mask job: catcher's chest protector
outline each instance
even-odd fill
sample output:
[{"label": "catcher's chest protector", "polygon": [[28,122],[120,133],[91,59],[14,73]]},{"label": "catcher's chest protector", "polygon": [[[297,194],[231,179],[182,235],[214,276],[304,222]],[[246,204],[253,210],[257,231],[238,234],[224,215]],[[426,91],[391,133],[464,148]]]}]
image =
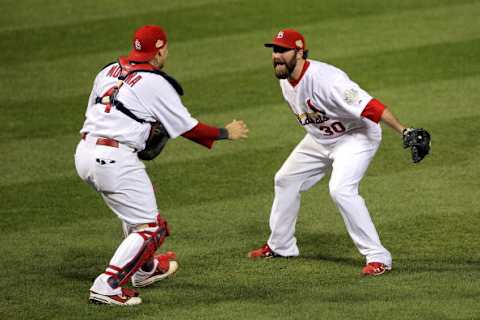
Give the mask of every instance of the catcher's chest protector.
[{"label": "catcher's chest protector", "polygon": [[183,89],[181,86],[175,79],[152,65],[147,63],[139,64],[130,64],[125,57],[120,57],[118,60],[120,71],[116,85],[102,97],[97,97],[96,102],[106,105],[108,109],[113,105],[120,111],[137,122],[142,123],[148,122],[135,116],[125,105],[116,99],[119,90],[125,82],[134,81],[133,76],[135,73],[142,72],[150,72],[162,76],[175,90],[181,97],[184,93]]}]

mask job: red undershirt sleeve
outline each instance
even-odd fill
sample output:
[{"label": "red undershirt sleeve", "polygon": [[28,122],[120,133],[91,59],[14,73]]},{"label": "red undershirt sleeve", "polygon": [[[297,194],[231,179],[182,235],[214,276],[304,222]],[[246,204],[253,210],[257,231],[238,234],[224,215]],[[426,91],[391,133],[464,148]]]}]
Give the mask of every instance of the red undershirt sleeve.
[{"label": "red undershirt sleeve", "polygon": [[210,149],[213,147],[213,143],[220,138],[220,128],[210,126],[200,122],[190,130],[182,134],[183,137],[202,145]]},{"label": "red undershirt sleeve", "polygon": [[384,104],[383,104],[378,100],[374,98],[373,99],[369,101],[369,102],[364,109],[361,114],[361,116],[369,119],[376,123],[378,123],[381,119],[382,114],[386,107]]}]

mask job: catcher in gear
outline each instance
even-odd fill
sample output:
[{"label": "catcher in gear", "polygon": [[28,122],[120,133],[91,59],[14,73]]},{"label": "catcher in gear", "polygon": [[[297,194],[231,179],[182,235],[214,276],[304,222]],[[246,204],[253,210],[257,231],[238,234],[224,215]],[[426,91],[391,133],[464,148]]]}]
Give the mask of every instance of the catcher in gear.
[{"label": "catcher in gear", "polygon": [[168,140],[181,136],[210,149],[219,140],[239,140],[247,137],[248,130],[244,122],[235,120],[220,128],[203,123],[194,118],[182,102],[183,89],[177,81],[162,70],[168,55],[168,44],[166,32],[160,26],[143,26],[136,31],[132,40],[132,49],[129,55],[104,67],[96,76],[89,100],[79,143],[75,155],[75,167],[80,178],[100,194],[107,205],[118,217],[122,223],[125,239],[121,242],[104,271],[96,277],[90,289],[90,303],[126,306],[140,304],[142,300],[136,291],[123,287],[130,282],[135,287],[149,286],[174,274],[178,268],[174,251],[161,254],[156,252],[171,233],[166,220],[159,212],[153,186],[142,161],[154,159],[162,150]]}]

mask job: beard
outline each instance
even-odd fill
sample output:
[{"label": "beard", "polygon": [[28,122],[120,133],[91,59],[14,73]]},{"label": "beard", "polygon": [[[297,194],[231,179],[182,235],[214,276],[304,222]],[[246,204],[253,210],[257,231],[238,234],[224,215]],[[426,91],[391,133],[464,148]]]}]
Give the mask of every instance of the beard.
[{"label": "beard", "polygon": [[273,64],[275,75],[278,79],[286,79],[291,75],[294,70],[296,66],[296,62],[295,55],[293,58],[288,61],[283,61],[275,60],[274,59]]}]

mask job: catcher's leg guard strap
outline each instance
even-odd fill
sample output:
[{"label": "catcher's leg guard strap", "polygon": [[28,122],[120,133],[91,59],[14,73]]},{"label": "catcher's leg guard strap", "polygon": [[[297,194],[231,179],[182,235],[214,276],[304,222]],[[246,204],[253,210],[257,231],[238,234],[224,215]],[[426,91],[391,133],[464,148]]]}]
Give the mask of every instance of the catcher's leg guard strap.
[{"label": "catcher's leg guard strap", "polygon": [[143,238],[144,242],[137,254],[126,264],[122,267],[113,265],[109,265],[105,273],[111,277],[108,280],[109,285],[114,289],[125,284],[139,268],[153,257],[155,252],[160,245],[164,242],[165,238],[170,234],[165,220],[158,218],[158,226],[152,231],[145,230],[132,233],[130,236],[138,235]]},{"label": "catcher's leg guard strap", "polygon": [[171,232],[166,220],[164,220],[159,214],[157,217],[157,225],[160,230],[156,233],[157,237],[158,248],[163,242],[164,242],[165,238],[169,236],[171,233]]}]

